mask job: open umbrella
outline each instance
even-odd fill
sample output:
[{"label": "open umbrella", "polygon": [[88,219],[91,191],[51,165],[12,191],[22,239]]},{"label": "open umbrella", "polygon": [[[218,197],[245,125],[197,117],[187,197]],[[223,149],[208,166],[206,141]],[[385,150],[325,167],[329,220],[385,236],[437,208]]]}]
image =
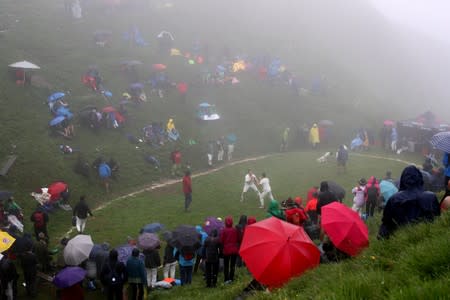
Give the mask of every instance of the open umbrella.
[{"label": "open umbrella", "polygon": [[203,229],[209,236],[213,230],[217,230],[218,234],[224,227],[224,222],[215,217],[207,217],[203,226]]},{"label": "open umbrella", "polygon": [[59,99],[63,98],[65,95],[65,93],[61,92],[56,92],[52,94],[48,97],[48,102],[54,102],[58,100]]},{"label": "open umbrella", "polygon": [[[122,245],[115,248],[117,250],[118,254],[118,261],[124,263],[125,265],[129,257],[131,257],[132,253],[132,250],[137,247],[128,244],[124,244],[126,245]],[[139,258],[142,260],[144,260],[144,255],[141,253],[140,252]]]},{"label": "open umbrella", "polygon": [[68,188],[68,184],[64,182],[60,181],[59,181],[51,183],[48,187],[48,193],[51,195],[50,200],[50,202],[59,200],[61,197],[61,193],[66,191]]},{"label": "open umbrella", "polygon": [[159,231],[163,229],[164,227],[161,223],[155,222],[156,223],[151,223],[146,225],[141,229],[140,233],[148,232],[149,233],[154,233]]},{"label": "open umbrella", "polygon": [[15,68],[26,69],[40,69],[40,67],[30,62],[26,61],[21,61],[9,65],[9,67]]},{"label": "open umbrella", "polygon": [[117,112],[117,109],[112,106],[107,106],[103,108],[102,111],[102,112],[106,113]]},{"label": "open umbrella", "polygon": [[63,269],[57,274],[56,275],[53,280],[53,284],[58,288],[66,288],[72,286],[85,279],[86,273],[86,272],[83,268],[77,267],[67,267]]},{"label": "open umbrella", "polygon": [[26,61],[21,61],[9,65],[9,67],[20,69],[23,69],[23,81],[24,83],[26,78],[25,73],[26,73],[25,70],[40,69],[40,67],[30,62]]},{"label": "open umbrella", "polygon": [[396,123],[394,121],[390,120],[386,120],[382,123],[386,126],[392,126]]},{"label": "open umbrella", "polygon": [[94,245],[90,235],[79,234],[70,240],[64,249],[64,260],[67,265],[76,266],[80,264],[89,257],[89,255]]},{"label": "open umbrella", "polygon": [[15,238],[11,236],[11,235],[4,231],[0,231],[0,253],[1,253],[7,250],[12,246],[15,241]]},{"label": "open umbrella", "polygon": [[6,191],[0,191],[0,201],[4,201],[9,199],[13,194],[12,192]]},{"label": "open umbrella", "polygon": [[379,185],[380,185],[380,192],[384,199],[384,203],[386,204],[390,197],[397,192],[398,192],[398,188],[394,185],[394,183],[387,180],[382,180]]},{"label": "open umbrella", "polygon": [[199,249],[201,245],[200,243],[201,237],[194,226],[186,225],[181,225],[176,228],[172,233],[172,238],[174,246],[179,249],[186,248],[193,250]]},{"label": "open umbrella", "polygon": [[321,216],[321,226],[336,248],[352,256],[356,256],[358,254],[369,245],[368,233],[368,229],[365,223],[361,219],[358,213],[338,202],[334,202],[322,207]]},{"label": "open umbrella", "polygon": [[296,226],[273,217],[256,223],[246,227],[239,253],[249,270],[257,281],[270,287],[278,287],[287,282],[291,278],[299,275],[308,269],[313,268],[319,264],[320,258],[320,252],[308,236],[302,227]]},{"label": "open umbrella", "polygon": [[55,126],[59,124],[65,120],[67,118],[64,116],[60,116],[62,115],[58,116],[51,120],[49,123],[50,126]]},{"label": "open umbrella", "polygon": [[167,66],[163,64],[153,64],[152,67],[153,70],[158,71],[162,71],[167,69]]},{"label": "open umbrella", "polygon": [[160,245],[160,241],[158,236],[156,234],[152,233],[143,233],[139,235],[138,240],[138,246],[143,249],[155,249]]},{"label": "open umbrella", "polygon": [[344,188],[335,182],[333,181],[327,181],[329,187],[329,191],[333,193],[340,202],[345,198],[345,195],[346,193]]},{"label": "open umbrella", "polygon": [[448,131],[446,132],[441,132],[436,134],[432,137],[430,141],[431,145],[437,149],[438,149],[447,153],[450,153],[450,132]]}]

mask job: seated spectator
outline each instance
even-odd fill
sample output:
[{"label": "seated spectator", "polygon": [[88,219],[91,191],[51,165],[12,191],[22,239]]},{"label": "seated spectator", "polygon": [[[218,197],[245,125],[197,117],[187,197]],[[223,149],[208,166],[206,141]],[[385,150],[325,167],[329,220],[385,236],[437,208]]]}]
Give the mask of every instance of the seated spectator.
[{"label": "seated spectator", "polygon": [[400,186],[399,191],[391,197],[387,203],[383,213],[382,222],[379,231],[379,238],[388,238],[399,226],[424,221],[432,221],[434,217],[440,215],[439,203],[435,194],[431,192],[423,192],[423,185],[424,183],[422,173],[414,166],[408,166],[403,170],[400,181]]}]

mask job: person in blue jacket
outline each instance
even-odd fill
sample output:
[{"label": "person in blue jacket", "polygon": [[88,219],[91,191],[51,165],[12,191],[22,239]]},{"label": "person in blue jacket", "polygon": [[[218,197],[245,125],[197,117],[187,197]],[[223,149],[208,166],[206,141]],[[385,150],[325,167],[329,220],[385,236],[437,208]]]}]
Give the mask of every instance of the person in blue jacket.
[{"label": "person in blue jacket", "polygon": [[187,249],[178,250],[177,248],[174,248],[174,255],[177,259],[179,263],[181,285],[187,285],[192,283],[192,277],[193,267],[195,263],[196,258],[195,255],[196,253],[193,249],[192,251]]},{"label": "person in blue jacket", "polygon": [[444,172],[445,177],[444,186],[447,190],[448,188],[448,182],[450,178],[450,157],[449,159],[450,154],[449,153],[445,153],[445,154],[443,157]]},{"label": "person in blue jacket", "polygon": [[383,213],[382,222],[378,233],[379,238],[388,238],[398,227],[409,224],[427,221],[433,221],[433,218],[440,215],[440,211],[438,199],[434,193],[423,190],[424,181],[423,180],[422,174],[418,168],[412,165],[405,168],[402,173],[400,180],[400,184],[399,191],[392,196],[387,203]]}]

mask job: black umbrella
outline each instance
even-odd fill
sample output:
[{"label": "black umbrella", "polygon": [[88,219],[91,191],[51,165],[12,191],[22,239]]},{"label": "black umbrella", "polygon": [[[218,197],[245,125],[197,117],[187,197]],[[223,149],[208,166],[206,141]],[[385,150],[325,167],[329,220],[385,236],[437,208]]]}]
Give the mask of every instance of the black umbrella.
[{"label": "black umbrella", "polygon": [[12,192],[6,191],[0,191],[0,201],[4,201],[9,199],[13,194]]},{"label": "black umbrella", "polygon": [[345,197],[345,189],[334,181],[327,181],[328,183],[329,191],[333,193],[339,201],[340,202],[342,202]]},{"label": "black umbrella", "polygon": [[172,242],[173,246],[179,249],[191,249],[195,250],[201,247],[201,235],[199,234],[194,226],[186,225],[181,225],[174,230],[172,234]]}]

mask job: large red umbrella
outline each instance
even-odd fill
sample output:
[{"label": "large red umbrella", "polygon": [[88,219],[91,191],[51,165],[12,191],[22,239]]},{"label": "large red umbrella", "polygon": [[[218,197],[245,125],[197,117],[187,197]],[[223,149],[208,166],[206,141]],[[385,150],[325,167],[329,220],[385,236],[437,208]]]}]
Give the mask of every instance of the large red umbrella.
[{"label": "large red umbrella", "polygon": [[356,256],[358,254],[369,245],[368,233],[368,229],[365,223],[361,219],[359,215],[348,207],[338,202],[334,202],[322,207],[321,214],[321,225],[323,229],[335,246],[338,249],[352,256]]},{"label": "large red umbrella", "polygon": [[256,223],[246,227],[239,253],[246,264],[249,270],[257,281],[269,287],[278,287],[289,281],[292,277],[297,276],[305,271],[318,265],[320,260],[320,253],[318,249],[305,232],[303,228],[298,226],[293,225],[273,217]]},{"label": "large red umbrella", "polygon": [[56,201],[60,199],[61,197],[61,193],[67,190],[68,188],[68,184],[64,182],[60,181],[56,182],[54,182],[48,186],[48,192],[51,196],[50,198],[50,202]]}]

